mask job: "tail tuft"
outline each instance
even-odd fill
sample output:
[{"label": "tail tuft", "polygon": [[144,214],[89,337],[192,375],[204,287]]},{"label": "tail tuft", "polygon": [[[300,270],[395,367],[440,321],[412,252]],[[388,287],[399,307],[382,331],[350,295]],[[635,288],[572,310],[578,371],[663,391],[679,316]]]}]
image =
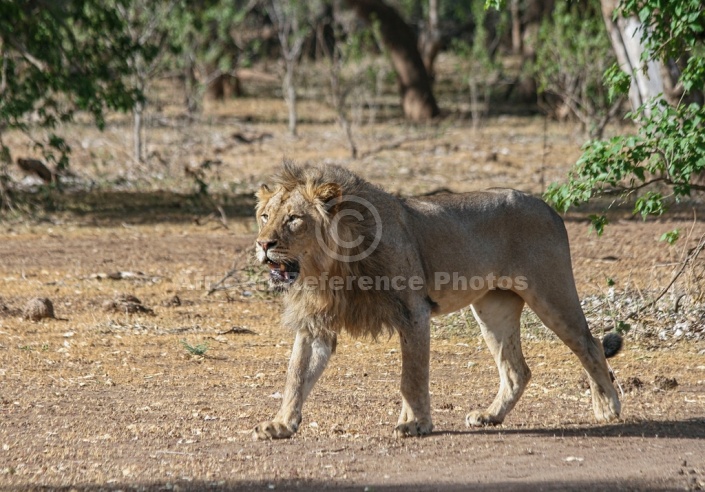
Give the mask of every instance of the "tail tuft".
[{"label": "tail tuft", "polygon": [[607,358],[611,358],[618,354],[621,349],[623,345],[623,339],[620,333],[612,332],[605,335],[602,341],[602,343],[606,359]]}]

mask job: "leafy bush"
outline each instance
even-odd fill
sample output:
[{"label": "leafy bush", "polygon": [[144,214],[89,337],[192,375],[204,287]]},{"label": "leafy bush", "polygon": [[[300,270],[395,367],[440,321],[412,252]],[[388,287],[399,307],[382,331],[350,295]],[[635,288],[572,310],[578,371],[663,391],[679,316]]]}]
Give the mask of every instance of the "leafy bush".
[{"label": "leafy bush", "polygon": [[104,115],[107,110],[128,110],[143,97],[140,92],[129,87],[127,78],[131,72],[128,60],[141,48],[131,41],[117,8],[126,4],[126,0],[117,0],[108,3],[83,0],[65,2],[0,0],[0,209],[8,205],[8,178],[6,170],[12,159],[9,149],[2,141],[2,133],[9,129],[21,130],[32,137],[31,126],[47,129],[46,137],[32,139],[46,161],[54,162],[58,171],[67,166],[70,147],[56,131],[59,125],[72,120],[76,111],[86,111],[92,115],[97,125],[102,128],[105,123]]},{"label": "leafy bush", "polygon": [[[568,183],[550,186],[545,197],[561,211],[585,202],[596,196],[612,194],[623,200],[631,199],[635,194],[643,193],[634,202],[634,213],[644,216],[663,214],[670,203],[677,202],[697,191],[705,191],[705,186],[693,181],[705,173],[705,110],[700,102],[685,103],[688,98],[702,101],[705,81],[705,52],[703,48],[705,28],[705,6],[698,0],[680,0],[669,2],[654,0],[625,0],[621,5],[620,15],[638,17],[643,24],[642,41],[646,48],[643,61],[657,58],[675,65],[684,65],[680,78],[683,92],[680,102],[674,106],[669,105],[664,96],[649,102],[628,115],[638,125],[637,134],[592,141],[584,146],[582,155],[571,174]],[[617,68],[609,70],[613,92],[625,94],[629,87]],[[596,228],[600,233],[607,222],[604,214],[591,217]]]},{"label": "leafy bush", "polygon": [[615,59],[600,11],[600,1],[590,0],[586,2],[557,2],[552,16],[546,18],[541,25],[535,62],[530,66],[530,73],[537,80],[540,92],[556,97],[547,101],[554,112],[559,113],[567,110],[578,119],[592,138],[601,136],[607,123],[617,114],[623,98],[610,99],[607,86],[603,81],[603,75],[607,68],[614,63]]}]

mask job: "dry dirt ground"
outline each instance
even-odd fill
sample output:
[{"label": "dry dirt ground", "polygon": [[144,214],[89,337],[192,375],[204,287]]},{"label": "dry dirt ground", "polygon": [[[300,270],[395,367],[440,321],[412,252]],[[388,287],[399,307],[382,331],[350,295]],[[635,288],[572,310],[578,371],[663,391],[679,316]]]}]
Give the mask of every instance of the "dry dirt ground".
[{"label": "dry dirt ground", "polygon": [[[310,123],[296,141],[285,136],[281,122],[247,123],[262,108],[243,102],[234,119],[211,122],[187,133],[183,128],[152,132],[150,152],[167,160],[164,168],[147,179],[144,188],[183,178],[180,169],[216,154],[222,163],[204,174],[213,191],[241,193],[240,216],[221,228],[217,220],[195,222],[187,210],[137,210],[138,195],[94,195],[94,208],[49,216],[46,221],[0,223],[0,490],[231,490],[676,490],[705,488],[705,342],[702,337],[671,336],[677,314],[639,319],[626,337],[625,350],[610,362],[623,389],[623,420],[609,425],[594,424],[589,396],[577,358],[528,317],[524,329],[527,360],[535,376],[521,401],[502,427],[467,430],[463,415],[490,403],[499,384],[496,369],[468,312],[434,322],[431,365],[435,433],[423,439],[393,440],[391,433],[400,409],[398,340],[356,340],[342,336],[337,352],[306,405],[301,431],[293,439],[279,442],[252,442],[251,428],[277,411],[293,335],[279,326],[280,298],[258,288],[263,272],[246,264],[254,236],[250,192],[276,168],[282,155],[316,161],[328,159],[349,166],[393,191],[411,195],[445,187],[455,191],[507,184],[535,193],[562,176],[580,151],[571,130],[552,123],[544,135],[542,121],[505,117],[474,133],[466,122],[446,122],[441,130],[383,126],[361,128],[357,134],[364,150],[394,143],[354,162],[346,158],[344,144],[333,124]],[[597,335],[617,320],[610,310],[625,296],[651,297],[666,286],[687,251],[705,231],[703,224],[681,215],[645,223],[617,219],[602,239],[589,234],[582,215],[567,220],[580,296],[599,300],[598,309],[586,310]],[[126,128],[112,128],[100,137],[83,128],[74,169],[80,175],[90,169],[115,179],[100,159],[125,141]],[[681,277],[672,290],[691,311],[702,305],[700,261]],[[21,319],[22,306],[36,295],[52,299],[57,319],[32,322]],[[235,264],[241,267],[230,289],[205,296],[206,290]],[[254,134],[273,133],[272,137],[247,146],[232,141],[232,127]],[[673,249],[657,241],[662,233],[677,227],[687,236]],[[120,295],[136,296],[144,308],[119,302]],[[691,318],[690,331],[702,331],[702,317]],[[207,349],[204,355],[191,355],[186,346]],[[138,172],[127,164],[117,175]],[[665,336],[649,326],[659,322]],[[613,280],[616,294],[609,291],[608,278]]]}]

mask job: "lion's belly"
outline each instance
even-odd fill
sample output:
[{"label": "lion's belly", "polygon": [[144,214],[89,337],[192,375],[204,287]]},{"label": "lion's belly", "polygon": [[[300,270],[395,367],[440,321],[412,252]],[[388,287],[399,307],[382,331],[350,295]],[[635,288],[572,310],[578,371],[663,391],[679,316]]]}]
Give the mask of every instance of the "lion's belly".
[{"label": "lion's belly", "polygon": [[429,291],[429,296],[433,303],[432,315],[435,316],[447,314],[457,311],[468,306],[485,295],[488,289],[477,290],[473,289],[455,289],[451,288],[442,290],[433,290]]}]

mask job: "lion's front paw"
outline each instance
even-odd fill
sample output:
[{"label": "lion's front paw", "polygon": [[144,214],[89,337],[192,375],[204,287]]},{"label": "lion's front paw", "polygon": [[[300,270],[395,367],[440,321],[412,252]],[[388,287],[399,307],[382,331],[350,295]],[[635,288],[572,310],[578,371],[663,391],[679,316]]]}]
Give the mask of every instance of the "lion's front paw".
[{"label": "lion's front paw", "polygon": [[394,437],[397,438],[421,436],[430,434],[433,429],[433,424],[430,422],[424,422],[412,421],[396,425],[394,432]]},{"label": "lion's front paw", "polygon": [[476,410],[467,414],[466,419],[466,426],[471,427],[493,426],[501,424],[502,420],[483,411]]},{"label": "lion's front paw", "polygon": [[252,433],[253,440],[281,439],[290,437],[295,433],[297,429],[293,429],[283,422],[273,421],[264,422],[256,426]]}]

